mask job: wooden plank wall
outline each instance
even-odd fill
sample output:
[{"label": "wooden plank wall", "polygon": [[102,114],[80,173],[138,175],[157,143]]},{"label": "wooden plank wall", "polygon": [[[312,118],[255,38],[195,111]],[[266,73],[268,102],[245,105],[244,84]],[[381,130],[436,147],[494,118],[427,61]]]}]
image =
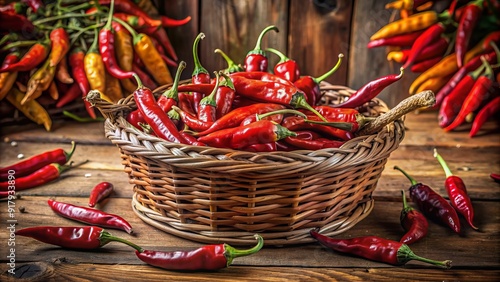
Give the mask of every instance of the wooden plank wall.
[{"label": "wooden plank wall", "polygon": [[[322,75],[336,64],[339,52],[346,56],[340,70],[325,80],[330,83],[344,85],[357,89],[369,81],[391,73],[399,73],[399,65],[386,62],[386,48],[366,49],[370,36],[394,16],[392,12],[384,9],[385,4],[392,0],[371,1],[355,0],[191,0],[168,0],[160,1],[159,10],[162,14],[175,18],[192,17],[191,22],[185,26],[167,29],[180,60],[186,61],[188,66],[183,73],[183,78],[189,78],[192,71],[192,43],[199,32],[205,33],[206,37],[199,45],[199,56],[204,67],[211,72],[225,68],[225,61],[213,51],[218,48],[225,52],[236,62],[243,62],[246,53],[253,48],[261,30],[270,25],[275,25],[281,30],[277,33],[271,31],[264,38],[263,47],[272,47],[284,52],[300,64],[302,73],[316,77]],[[408,71],[397,86],[389,87],[378,96],[392,107],[407,96],[407,92],[394,89],[407,89],[416,76]],[[270,54],[270,67],[279,60],[277,56]]]}]

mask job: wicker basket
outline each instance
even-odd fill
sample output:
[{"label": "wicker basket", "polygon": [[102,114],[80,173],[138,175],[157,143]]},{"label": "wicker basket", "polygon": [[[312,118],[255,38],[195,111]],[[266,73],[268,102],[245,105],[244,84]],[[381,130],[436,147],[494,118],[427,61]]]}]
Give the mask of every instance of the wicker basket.
[{"label": "wicker basket", "polygon": [[[375,205],[372,196],[390,153],[397,149],[405,134],[403,120],[399,119],[385,127],[376,134],[357,137],[345,143],[342,147],[315,151],[304,150],[288,152],[257,153],[208,147],[191,146],[169,142],[139,131],[125,121],[124,116],[136,107],[132,95],[114,104],[109,104],[102,100],[93,101],[107,119],[105,123],[105,135],[119,148],[125,170],[134,189],[132,208],[139,217],[147,223],[170,234],[203,243],[254,244],[254,233],[262,235],[267,245],[284,245],[313,242],[308,232],[313,228],[320,228],[322,233],[331,236],[344,232],[366,217]],[[338,103],[354,92],[349,88],[322,83],[321,88],[324,93],[323,103]],[[376,116],[389,110],[381,100],[375,99],[360,111],[369,116]],[[168,86],[153,91],[158,94]]]}]

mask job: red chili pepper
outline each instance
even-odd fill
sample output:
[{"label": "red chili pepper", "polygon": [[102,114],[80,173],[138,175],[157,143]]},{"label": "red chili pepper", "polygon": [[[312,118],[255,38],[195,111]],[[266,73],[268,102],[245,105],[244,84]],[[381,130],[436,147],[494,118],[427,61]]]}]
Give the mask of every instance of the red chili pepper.
[{"label": "red chili pepper", "polygon": [[196,146],[207,146],[207,145],[203,143],[198,141],[195,137],[187,133],[188,132],[181,131],[180,133],[187,141],[189,145]]},{"label": "red chili pepper", "polygon": [[274,66],[274,74],[278,76],[293,82],[300,78],[300,70],[297,62],[289,58],[281,52],[273,48],[268,48],[265,50],[276,54],[280,58],[279,62]]},{"label": "red chili pepper", "polygon": [[95,111],[90,104],[85,98],[87,94],[90,90],[90,86],[84,67],[84,60],[85,54],[82,49],[78,48],[74,48],[70,53],[68,60],[70,66],[72,71],[72,76],[75,80],[79,87],[81,91],[85,107],[87,112],[91,118],[96,119]]},{"label": "red chili pepper", "polygon": [[179,82],[182,72],[185,68],[187,64],[183,61],[181,61],[177,70],[174,81],[172,87],[168,89],[158,98],[157,102],[164,112],[167,113],[171,110],[173,105],[177,105],[179,100],[178,91]]},{"label": "red chili pepper", "polygon": [[58,163],[59,165],[63,165],[67,163],[71,158],[76,148],[76,144],[73,140],[71,150],[67,152],[60,148],[49,151],[44,152],[33,156],[27,159],[5,167],[0,168],[0,179],[7,179],[8,175],[10,175],[9,171],[14,171],[16,177],[25,176],[30,174],[44,167],[53,163]]},{"label": "red chili pepper", "polygon": [[459,234],[460,232],[460,224],[457,212],[455,210],[446,199],[437,193],[430,187],[421,183],[419,183],[399,167],[395,166],[394,168],[400,171],[410,180],[412,185],[409,189],[410,193],[410,197],[418,206],[421,212],[427,216],[450,227],[455,232]]},{"label": "red chili pepper", "polygon": [[293,83],[287,79],[281,77],[275,74],[259,71],[253,71],[251,72],[235,72],[230,74],[230,77],[236,76],[245,77],[243,78],[258,80],[268,82],[275,82],[280,83],[286,85],[292,85],[293,87]]},{"label": "red chili pepper", "polygon": [[454,129],[465,121],[467,115],[472,112],[478,109],[483,102],[489,95],[489,91],[493,84],[493,71],[490,65],[483,59],[483,62],[486,66],[486,71],[484,75],[479,77],[475,82],[470,92],[465,99],[459,112],[456,117],[451,124],[444,128],[444,131],[448,132]]},{"label": "red chili pepper", "polygon": [[[424,48],[422,52],[417,56],[415,56],[413,63],[414,64],[430,59],[432,59],[438,57],[441,59],[448,49],[449,47],[449,40],[451,40],[447,37],[441,37]],[[410,59],[409,57],[408,60]]]},{"label": "red chili pepper", "polygon": [[441,56],[433,58],[418,62],[412,65],[410,69],[413,73],[421,73],[427,70],[438,63],[442,58]]},{"label": "red chili pepper", "polygon": [[263,37],[268,31],[273,30],[279,32],[278,27],[272,25],[265,28],[260,34],[257,41],[254,49],[248,52],[245,58],[244,63],[244,67],[245,71],[260,71],[267,72],[268,66],[268,59],[264,50],[261,49],[261,44]]},{"label": "red chili pepper", "polygon": [[400,240],[400,242],[409,245],[421,240],[427,236],[428,230],[428,222],[424,215],[417,210],[407,204],[407,202],[404,190],[401,190],[403,198],[403,208],[400,215],[400,221],[402,226],[406,232]]},{"label": "red chili pepper", "polygon": [[58,246],[70,249],[76,249],[91,250],[100,248],[113,241],[120,242],[128,245],[139,251],[143,250],[142,248],[130,242],[112,235],[108,232],[101,228],[96,226],[72,227],[42,226],[38,226],[36,227],[25,228],[16,231],[15,234],[21,236],[30,237],[41,242]]},{"label": "red chili pepper", "polygon": [[234,99],[235,93],[235,89],[233,84],[229,76],[222,72],[221,71],[221,75],[225,78],[220,84],[215,97],[216,103],[216,120],[227,114],[227,113],[231,111]]},{"label": "red chili pepper", "polygon": [[194,116],[196,116],[196,114],[194,108],[194,98],[192,94],[193,93],[185,93],[179,92],[179,100],[178,105],[182,110],[187,112]]},{"label": "red chili pepper", "polygon": [[[192,49],[194,63],[194,67],[191,78],[192,84],[201,84],[210,83],[210,75],[206,69],[201,65],[198,55],[198,47],[199,41],[205,38],[205,34],[200,32],[196,38],[195,38]],[[195,112],[198,112],[199,103],[204,96],[203,93],[197,92],[193,92],[194,102],[194,108]]]},{"label": "red chili pepper", "polygon": [[277,147],[276,142],[269,142],[271,143],[259,144],[253,144],[249,146],[245,147],[241,149],[242,151],[255,152],[272,152],[277,151]]},{"label": "red chili pepper", "polygon": [[9,12],[0,12],[0,22],[2,23],[0,26],[0,30],[3,30],[11,32],[16,32],[23,33],[24,36],[27,37],[34,35],[36,29],[32,22],[25,17],[25,16],[21,14],[17,14]]},{"label": "red chili pepper", "polygon": [[464,9],[459,22],[456,33],[455,50],[457,61],[458,68],[462,66],[464,62],[465,54],[467,51],[470,40],[482,12],[483,0],[476,0],[466,5]]},{"label": "red chili pepper", "polygon": [[0,72],[28,71],[30,71],[36,67],[45,60],[48,56],[50,48],[48,41],[38,42],[33,45],[27,52],[17,63],[11,64],[9,66],[0,69]]},{"label": "red chili pepper", "polygon": [[227,244],[221,244],[207,245],[191,251],[180,251],[164,252],[148,250],[136,251],[136,256],[144,262],[150,265],[169,270],[182,270],[186,271],[207,270],[216,270],[228,267],[230,266],[235,258],[255,254],[264,246],[264,239],[259,235],[255,235],[255,237],[258,241],[257,245],[247,250],[238,250]]},{"label": "red chili pepper", "polygon": [[101,202],[104,198],[108,197],[113,191],[114,190],[114,186],[112,183],[108,182],[101,182],[94,186],[90,193],[88,205],[90,206],[88,207],[94,207],[97,203]]},{"label": "red chili pepper", "polygon": [[320,132],[332,138],[333,138],[345,141],[352,139],[354,136],[351,132],[339,129],[331,126],[320,124],[316,124],[307,122],[303,117],[297,116],[290,116],[283,119],[282,125],[292,131],[305,130],[310,130]]},{"label": "red chili pepper", "polygon": [[64,217],[77,221],[105,228],[109,228],[118,229],[125,231],[130,234],[133,232],[131,225],[127,221],[121,217],[117,215],[108,213],[98,210],[81,206],[78,206],[49,199],[48,202],[49,205],[54,212]]},{"label": "red chili pepper", "polygon": [[0,7],[0,13],[7,13],[20,14],[22,13],[24,9],[24,5],[20,2],[16,2],[11,2],[7,4]]},{"label": "red chili pepper", "polygon": [[38,10],[44,6],[44,4],[42,0],[22,0],[22,2],[28,4],[28,5],[32,10],[35,13],[37,13]]},{"label": "red chili pepper", "polygon": [[470,197],[467,193],[466,186],[462,178],[453,174],[450,169],[446,162],[438,152],[434,148],[434,156],[442,166],[445,172],[446,176],[445,184],[446,190],[452,206],[462,215],[464,216],[469,224],[473,229],[478,230],[478,229],[473,223],[474,215],[474,211]]},{"label": "red chili pepper", "polygon": [[[353,124],[353,131],[356,131],[365,125],[369,121],[373,119],[360,114],[358,110],[351,108],[334,108],[327,105],[321,105],[319,106],[313,107],[323,116],[330,122],[345,122]],[[309,112],[304,111],[309,117],[313,114]]]},{"label": "red chili pepper", "polygon": [[198,141],[205,143],[209,146],[223,148],[240,149],[253,144],[263,144],[280,140],[289,136],[295,136],[295,133],[278,124],[273,123],[267,120],[261,120],[245,126],[241,126],[237,127],[224,129],[210,133],[210,134],[199,137]]},{"label": "red chili pepper", "polygon": [[229,74],[237,72],[243,72],[244,70],[244,69],[241,65],[237,64],[236,65],[232,59],[228,57],[228,55],[223,52],[223,51],[219,49],[215,49],[214,53],[219,53],[224,58],[228,65],[228,66],[224,71],[224,72]]},{"label": "red chili pepper", "polygon": [[157,28],[152,36],[156,38],[162,45],[165,49],[166,53],[175,61],[177,61],[178,57],[165,29],[161,28]]},{"label": "red chili pepper", "polygon": [[216,109],[217,105],[216,100],[216,95],[219,89],[219,75],[216,71],[215,73],[216,77],[216,83],[214,87],[214,90],[207,96],[202,99],[201,100],[198,107],[197,115],[198,119],[202,122],[209,123],[213,123],[216,119]]},{"label": "red chili pepper", "polygon": [[417,31],[394,36],[393,37],[383,38],[375,40],[370,41],[367,45],[367,48],[373,48],[377,47],[390,46],[403,47],[412,46],[412,45],[415,41],[424,31],[420,30],[421,31]]},{"label": "red chili pepper", "polygon": [[171,142],[186,144],[186,140],[180,135],[175,125],[157,103],[153,94],[149,88],[143,86],[142,82],[137,75],[134,75],[138,85],[137,90],[133,93],[136,104],[143,116],[145,121],[149,124],[157,136]]},{"label": "red chili pepper", "polygon": [[483,124],[491,117],[496,113],[500,112],[500,96],[497,96],[497,97],[493,99],[484,106],[483,106],[475,117],[473,123],[472,122],[472,127],[469,133],[469,135],[471,138],[477,135],[477,134],[480,130]]},{"label": "red chili pepper", "polygon": [[50,32],[51,48],[50,63],[48,64],[52,67],[58,65],[61,60],[65,57],[68,52],[70,48],[70,42],[69,35],[63,27],[57,27]]},{"label": "red chili pepper", "polygon": [[134,62],[132,66],[132,71],[137,74],[146,87],[153,89],[157,88],[158,86],[154,80],[149,76],[149,74],[142,70],[140,66],[135,62]]},{"label": "red chili pepper", "polygon": [[313,150],[318,150],[328,148],[337,148],[341,147],[344,143],[344,141],[332,140],[324,138],[320,138],[312,140],[311,140],[300,138],[300,134],[296,134],[299,136],[293,137],[287,137],[283,140],[287,143],[295,147],[300,149]]},{"label": "red chili pepper", "polygon": [[[0,182],[0,191],[5,191],[14,189],[17,191],[33,188],[37,187],[50,182],[59,178],[61,173],[70,167],[62,166],[57,163],[51,163],[53,164],[46,165],[28,175],[20,177],[16,177],[7,181]],[[7,176],[11,178],[13,176]]]},{"label": "red chili pepper", "polygon": [[56,108],[60,108],[69,103],[73,101],[77,98],[82,96],[82,93],[78,84],[77,83],[73,83],[70,88],[66,91],[64,93],[58,100],[56,104]]},{"label": "red chili pepper", "polygon": [[336,239],[320,234],[314,230],[310,231],[311,236],[324,246],[338,252],[356,255],[370,260],[377,261],[393,265],[403,265],[412,260],[416,260],[447,268],[451,268],[451,261],[447,260],[441,262],[424,258],[416,255],[406,244],[374,236],[366,236],[347,239]]},{"label": "red chili pepper", "polygon": [[307,98],[307,102],[311,105],[315,106],[317,102],[320,101],[322,95],[319,87],[319,83],[327,78],[337,71],[341,64],[342,60],[344,56],[343,54],[338,54],[338,60],[335,66],[330,70],[318,78],[314,78],[310,76],[303,76],[294,82],[294,85],[302,91],[304,92]]},{"label": "red chili pepper", "polygon": [[409,56],[405,63],[404,62],[403,68],[406,68],[414,63],[419,55],[423,53],[424,48],[430,45],[441,37],[447,27],[443,23],[439,22],[434,24],[428,28],[416,39],[411,48]]},{"label": "red chili pepper", "polygon": [[[153,26],[157,26],[155,27],[161,26],[161,21],[156,19],[152,19],[147,13],[134,3],[130,0],[115,0],[114,5],[116,10],[120,12],[131,14],[143,19],[148,25]],[[98,1],[100,5],[110,6],[112,0],[100,0]]]},{"label": "red chili pepper", "polygon": [[160,15],[160,19],[161,21],[162,27],[166,28],[175,27],[181,26],[186,24],[191,20],[191,16],[188,16],[183,19],[179,19],[181,20],[171,18],[164,15]]},{"label": "red chili pepper", "polygon": [[492,173],[491,172],[490,176],[494,181],[500,183],[500,174]]},{"label": "red chili pepper", "polygon": [[282,122],[284,117],[284,113],[280,113],[281,109],[276,111],[272,111],[268,113],[260,114],[252,114],[243,119],[239,125],[240,126],[244,126],[257,121],[260,120],[265,119],[273,122],[279,124]]},{"label": "red chili pepper", "polygon": [[174,110],[179,114],[181,119],[184,124],[192,130],[199,132],[207,130],[213,123],[214,122],[209,122],[203,121],[199,119],[195,116],[185,111],[174,105],[172,107],[173,111]]},{"label": "red chili pepper", "polygon": [[142,127],[140,125],[141,123],[145,123],[145,121],[143,117],[141,111],[140,113],[139,109],[136,109],[128,114],[126,118],[127,122],[128,122],[132,125],[138,129],[142,131]]}]

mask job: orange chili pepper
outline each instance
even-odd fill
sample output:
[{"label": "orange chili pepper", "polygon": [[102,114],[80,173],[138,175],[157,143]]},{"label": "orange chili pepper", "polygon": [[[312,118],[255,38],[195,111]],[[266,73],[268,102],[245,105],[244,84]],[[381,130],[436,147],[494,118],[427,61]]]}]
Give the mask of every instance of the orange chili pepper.
[{"label": "orange chili pepper", "polygon": [[53,80],[55,74],[56,66],[50,67],[50,56],[45,62],[30,78],[27,85],[27,90],[26,94],[21,102],[23,105],[28,102],[36,99],[41,96],[43,91],[47,90]]},{"label": "orange chili pepper", "polygon": [[[114,30],[115,42],[115,48],[118,64],[122,70],[127,71],[133,71],[133,54],[134,50],[133,47],[132,38],[128,31],[124,27],[118,23],[113,21],[112,26]],[[121,79],[120,82],[126,91],[131,93],[136,90],[136,85],[129,79]]]},{"label": "orange chili pepper", "polygon": [[58,100],[59,96],[59,92],[56,85],[55,81],[53,80],[50,84],[48,89],[47,89],[51,98],[55,100]]},{"label": "orange chili pepper", "polygon": [[[0,100],[2,100],[7,94],[13,86],[17,78],[18,73],[19,72],[16,71],[12,72],[4,72],[0,73]],[[20,54],[18,52],[14,52],[12,53],[7,55],[4,60],[2,64],[2,68],[3,67],[16,62],[19,61]]]},{"label": "orange chili pepper", "polygon": [[117,101],[124,97],[123,96],[121,87],[119,79],[116,78],[107,72],[105,74],[106,78],[105,83],[105,95],[114,103],[119,102]]},{"label": "orange chili pepper", "polygon": [[449,76],[442,76],[434,77],[429,79],[425,82],[423,83],[417,88],[416,93],[422,92],[422,91],[426,90],[430,90],[436,93],[448,82],[452,75],[447,75]]},{"label": "orange chili pepper", "polygon": [[55,74],[58,81],[59,81],[66,84],[72,84],[74,81],[70,74],[69,73],[67,58],[67,56],[64,56],[59,63],[56,68],[56,74]]},{"label": "orange chili pepper", "polygon": [[[97,90],[104,94],[106,90],[106,74],[105,67],[100,54],[97,48],[97,43],[98,41],[96,37],[93,43],[87,52],[84,58],[84,67],[85,71],[91,90]],[[100,96],[105,100],[111,103],[111,99],[105,95]],[[97,30],[96,33],[97,36]]]}]

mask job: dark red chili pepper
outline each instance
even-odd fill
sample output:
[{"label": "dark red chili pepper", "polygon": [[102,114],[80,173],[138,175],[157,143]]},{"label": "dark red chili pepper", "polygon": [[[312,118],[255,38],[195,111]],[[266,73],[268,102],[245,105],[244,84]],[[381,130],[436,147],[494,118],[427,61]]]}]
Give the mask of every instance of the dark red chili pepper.
[{"label": "dark red chili pepper", "polygon": [[225,60],[227,62],[228,66],[224,71],[224,72],[229,74],[237,72],[243,72],[244,70],[244,69],[241,65],[237,64],[236,65],[232,59],[228,57],[228,55],[223,52],[223,51],[219,49],[215,49],[214,53],[219,53]]},{"label": "dark red chili pepper", "polygon": [[21,14],[17,14],[9,12],[0,12],[0,22],[2,23],[0,26],[0,30],[3,30],[11,32],[16,32],[23,33],[24,36],[30,36],[34,34],[36,29],[32,22],[25,17],[25,16]]},{"label": "dark red chili pepper", "polygon": [[485,122],[496,113],[500,112],[500,96],[497,96],[497,97],[493,99],[480,109],[479,111],[475,117],[472,124],[472,127],[469,133],[469,136],[472,137],[476,136]]},{"label": "dark red chili pepper", "polygon": [[412,32],[394,36],[393,37],[383,38],[375,40],[370,41],[367,45],[367,48],[371,48],[387,46],[392,46],[403,47],[412,46],[412,45],[415,41],[415,40],[425,31],[421,30],[420,31]]},{"label": "dark red chili pepper", "polygon": [[275,74],[259,71],[254,71],[250,72],[235,72],[230,74],[230,77],[236,76],[245,77],[243,78],[258,80],[268,82],[275,82],[287,85],[292,85],[294,84],[290,81]]},{"label": "dark red chili pepper", "polygon": [[137,74],[146,87],[153,89],[157,88],[158,86],[154,80],[149,76],[149,74],[142,70],[140,66],[135,62],[134,62],[132,66],[132,71]]},{"label": "dark red chili pepper", "polygon": [[108,213],[98,210],[81,206],[77,206],[72,204],[61,202],[50,199],[49,198],[48,203],[52,210],[59,215],[77,221],[105,228],[109,228],[118,229],[125,231],[130,234],[133,232],[132,227],[126,220],[121,217],[117,215]]},{"label": "dark red chili pepper", "polygon": [[230,266],[235,258],[255,254],[264,246],[264,239],[259,235],[255,235],[255,237],[258,241],[257,245],[247,250],[239,250],[227,244],[221,244],[207,245],[191,251],[182,251],[164,252],[148,250],[136,251],[136,256],[144,262],[150,265],[169,270],[189,270],[193,271],[198,270],[216,270],[228,267]]},{"label": "dark red chili pepper", "polygon": [[494,181],[500,183],[500,174],[495,173],[491,173],[490,176]]},{"label": "dark red chili pepper", "polygon": [[[422,52],[414,58],[413,64],[419,63],[426,60],[431,59],[438,57],[442,59],[443,56],[446,52],[449,47],[449,37],[441,37],[436,40],[428,45],[424,47]],[[407,63],[410,58],[410,56],[409,56],[407,61],[404,63]]]},{"label": "dark red chili pepper", "polygon": [[450,169],[446,162],[438,152],[434,148],[434,156],[442,166],[445,172],[446,176],[445,184],[446,190],[452,206],[457,210],[457,212],[464,216],[469,224],[473,229],[478,230],[478,229],[473,223],[474,215],[474,211],[471,200],[467,192],[466,186],[462,178],[453,174]]},{"label": "dark red chili pepper", "polygon": [[21,2],[28,4],[28,5],[32,10],[35,13],[37,13],[38,10],[44,6],[44,4],[42,0],[22,0]]},{"label": "dark red chili pepper", "polygon": [[464,62],[465,54],[466,54],[470,39],[472,35],[480,17],[482,10],[483,0],[476,0],[466,5],[464,9],[459,22],[456,32],[455,50],[457,61],[458,68],[462,66]]},{"label": "dark red chili pepper", "polygon": [[165,55],[164,54],[160,54],[160,55],[163,60],[167,65],[167,66],[178,67],[178,63],[171,59]]},{"label": "dark red chili pepper", "polygon": [[194,136],[186,132],[182,131],[179,133],[185,138],[189,145],[198,146],[207,146],[207,145],[203,143],[198,141]]},{"label": "dark red chili pepper", "polygon": [[444,131],[450,131],[454,129],[465,121],[467,115],[472,112],[478,109],[484,100],[488,98],[490,89],[493,84],[493,71],[490,65],[482,58],[484,64],[486,65],[486,72],[476,80],[470,92],[465,99],[459,112],[456,117],[451,124],[444,128]]},{"label": "dark red chili pepper", "polygon": [[28,71],[30,71],[36,67],[46,59],[49,53],[50,45],[48,41],[38,42],[33,45],[27,52],[17,63],[11,64],[4,68],[0,68],[0,72]]},{"label": "dark red chili pepper", "polygon": [[175,27],[181,26],[188,23],[191,19],[191,16],[188,16],[183,19],[179,19],[181,20],[171,18],[164,15],[160,15],[160,19],[161,21],[162,27],[166,28]]},{"label": "dark red chili pepper", "polygon": [[17,192],[18,191],[37,187],[57,179],[59,178],[62,172],[70,167],[62,166],[57,163],[51,163],[53,164],[46,165],[28,175],[5,181],[0,182],[0,191],[12,190],[13,186]]},{"label": "dark red chili pepper", "polygon": [[277,141],[290,136],[295,136],[295,133],[280,125],[267,120],[260,120],[245,126],[241,126],[219,130],[203,136],[199,137],[198,141],[205,143],[209,146],[223,148],[240,149],[253,144],[263,144]]},{"label": "dark red chili pepper", "polygon": [[38,154],[24,160],[8,166],[0,168],[0,179],[5,179],[9,176],[9,171],[14,171],[16,176],[16,177],[25,176],[30,174],[44,167],[53,163],[57,163],[63,165],[67,163],[71,158],[76,148],[76,144],[73,140],[71,150],[67,152],[60,148]]},{"label": "dark red chili pepper", "polygon": [[181,119],[184,124],[192,130],[199,132],[206,130],[213,124],[213,122],[209,122],[203,121],[199,119],[195,116],[185,111],[174,105],[172,105],[172,109],[176,111],[180,116]]},{"label": "dark red chili pepper", "polygon": [[339,129],[331,126],[320,124],[308,123],[303,117],[297,116],[290,116],[283,119],[282,125],[292,131],[305,130],[310,130],[320,132],[332,138],[333,138],[345,141],[352,139],[354,136],[351,132]]},{"label": "dark red chili pepper", "polygon": [[165,29],[161,28],[157,28],[154,33],[153,35],[162,45],[165,49],[166,53],[175,61],[177,61],[178,57]]},{"label": "dark red chili pepper", "polygon": [[273,48],[268,48],[265,50],[276,54],[280,58],[279,62],[274,66],[273,71],[274,69],[274,74],[278,76],[293,82],[300,78],[300,69],[296,61],[289,58],[281,52]]},{"label": "dark red chili pepper", "polygon": [[257,41],[254,49],[248,52],[245,58],[244,63],[244,67],[245,71],[260,71],[267,72],[268,68],[268,59],[264,50],[261,49],[261,44],[263,37],[268,31],[273,30],[279,32],[278,27],[272,25],[265,28],[260,34]]},{"label": "dark red chili pepper", "polygon": [[310,76],[303,76],[294,82],[295,86],[305,93],[305,95],[309,104],[314,106],[318,102],[320,101],[322,95],[319,87],[319,83],[324,80],[337,71],[341,64],[342,60],[344,56],[343,54],[338,54],[338,60],[335,66],[330,70],[318,78],[314,78]]},{"label": "dark red chili pepper", "polygon": [[438,56],[440,57],[436,57],[422,61],[416,63],[411,66],[410,70],[414,73],[421,73],[427,70],[439,62],[442,58],[442,57]]},{"label": "dark red chili pepper", "polygon": [[194,108],[194,98],[192,94],[193,93],[189,93],[179,92],[179,100],[178,104],[179,108],[188,113],[194,116],[196,116],[196,114]]},{"label": "dark red chili pepper", "polygon": [[[206,69],[201,65],[198,55],[198,47],[199,41],[205,38],[205,34],[200,32],[196,38],[195,38],[192,49],[194,65],[194,67],[191,78],[192,84],[202,84],[211,83],[210,79],[210,75]],[[199,103],[204,96],[203,93],[197,92],[193,92],[194,102],[194,109],[197,114],[198,111]]]},{"label": "dark red chili pepper", "polygon": [[142,131],[143,128],[139,125],[142,123],[145,123],[145,121],[143,117],[141,112],[138,109],[135,110],[130,112],[126,117],[127,122],[128,122],[136,128]]},{"label": "dark red chili pepper", "polygon": [[69,103],[73,101],[78,97],[82,97],[82,93],[78,84],[77,83],[73,83],[68,90],[64,92],[63,96],[60,97],[57,102],[56,105],[57,108],[60,108]]},{"label": "dark red chili pepper", "polygon": [[88,205],[90,206],[88,207],[94,207],[97,203],[101,202],[104,198],[108,197],[113,191],[114,190],[114,186],[112,183],[108,182],[101,182],[96,185],[93,188],[90,193]]},{"label": "dark red chili pepper", "polygon": [[216,95],[219,90],[219,74],[215,71],[216,79],[214,90],[209,95],[204,97],[200,102],[198,108],[197,115],[198,119],[202,122],[209,123],[213,123],[216,119],[216,110],[217,104],[216,99]]},{"label": "dark red chili pepper", "polygon": [[142,248],[130,242],[112,235],[108,232],[101,228],[96,226],[70,227],[42,226],[38,226],[36,227],[25,228],[16,231],[15,234],[21,236],[30,237],[41,242],[58,246],[70,249],[83,249],[88,250],[97,249],[113,241],[120,242],[128,245],[139,251],[143,250]]},{"label": "dark red chili pepper", "polygon": [[233,100],[234,102],[235,91],[234,86],[229,76],[222,72],[221,71],[221,75],[225,78],[220,84],[215,97],[216,103],[216,119],[218,119],[230,112],[232,108]]},{"label": "dark red chili pepper", "polygon": [[481,46],[483,51],[485,52],[489,52],[493,50],[492,43],[495,43],[497,46],[500,42],[500,31],[494,31],[490,33],[481,41]]},{"label": "dark red chili pepper", "polygon": [[388,86],[394,83],[399,80],[403,76],[404,70],[402,67],[400,70],[400,74],[396,75],[393,74],[386,76],[381,77],[370,82],[366,84],[359,89],[348,98],[348,100],[339,104],[331,105],[333,107],[340,107],[355,108],[360,106],[374,98],[383,90]]},{"label": "dark red chili pepper", "polygon": [[402,226],[406,232],[400,240],[401,243],[409,245],[421,240],[422,239],[427,236],[428,230],[428,222],[424,215],[420,212],[407,204],[407,202],[404,190],[401,190],[403,198],[403,208],[400,215],[400,221]]},{"label": "dark red chili pepper", "polygon": [[283,140],[287,143],[295,147],[300,149],[313,150],[318,150],[328,148],[338,148],[344,144],[344,141],[332,140],[324,138],[320,138],[312,140],[311,140],[300,138],[300,137],[299,133],[298,136],[294,137],[287,137]]},{"label": "dark red chili pepper", "polygon": [[85,98],[87,94],[90,90],[90,86],[84,67],[84,60],[85,54],[83,50],[79,48],[74,48],[70,53],[68,58],[68,62],[71,68],[72,76],[75,80],[79,87],[81,91],[85,107],[87,112],[91,118],[95,119],[96,117],[95,110],[91,105]]},{"label": "dark red chili pepper", "polygon": [[430,187],[421,183],[419,183],[399,167],[395,166],[394,168],[400,171],[410,180],[412,185],[409,189],[412,201],[416,203],[423,214],[450,227],[455,233],[460,233],[460,224],[457,212],[455,210],[446,199],[437,193]]},{"label": "dark red chili pepper", "polygon": [[138,85],[137,90],[133,93],[136,104],[143,116],[145,121],[149,124],[157,136],[171,142],[186,144],[186,140],[180,135],[175,125],[168,116],[157,103],[153,94],[149,88],[143,86],[142,82],[138,76],[134,75]]},{"label": "dark red chili pepper", "polygon": [[52,67],[58,65],[59,63],[66,55],[70,49],[70,42],[69,35],[63,27],[57,27],[51,31],[49,37],[51,41],[51,48],[50,61],[49,65]]},{"label": "dark red chili pepper", "polygon": [[412,260],[416,260],[447,268],[451,268],[451,261],[447,260],[441,262],[424,258],[416,255],[407,245],[399,242],[386,239],[375,236],[366,236],[347,239],[335,239],[321,234],[314,230],[310,231],[311,236],[324,246],[338,252],[356,255],[370,260],[377,261],[393,265],[403,265]]},{"label": "dark red chili pepper", "polygon": [[[134,3],[130,0],[115,0],[114,5],[116,10],[120,12],[131,14],[143,19],[148,25],[153,26],[157,26],[155,27],[161,26],[161,21],[156,19],[152,19],[147,13]],[[110,6],[112,0],[100,0],[98,1],[100,5]]]},{"label": "dark red chili pepper", "polygon": [[179,100],[178,91],[179,82],[182,72],[185,68],[187,64],[183,61],[181,61],[178,67],[172,87],[168,89],[158,98],[157,102],[164,112],[167,113],[171,110],[173,105],[177,105]]},{"label": "dark red chili pepper", "polygon": [[269,120],[276,123],[281,124],[282,121],[284,117],[284,113],[280,113],[281,109],[276,111],[268,112],[273,114],[265,115],[268,113],[260,114],[253,114],[249,115],[241,121],[240,126],[244,126],[257,121],[263,119]]},{"label": "dark red chili pepper", "polygon": [[255,152],[272,152],[277,151],[277,147],[276,142],[269,142],[271,143],[259,144],[253,144],[248,146],[241,149],[242,151]]},{"label": "dark red chili pepper", "polygon": [[406,68],[414,63],[419,55],[423,53],[424,48],[430,45],[441,37],[444,32],[446,28],[445,23],[439,22],[433,25],[425,30],[415,41],[411,47],[409,56],[405,63],[404,62],[403,68]]}]

